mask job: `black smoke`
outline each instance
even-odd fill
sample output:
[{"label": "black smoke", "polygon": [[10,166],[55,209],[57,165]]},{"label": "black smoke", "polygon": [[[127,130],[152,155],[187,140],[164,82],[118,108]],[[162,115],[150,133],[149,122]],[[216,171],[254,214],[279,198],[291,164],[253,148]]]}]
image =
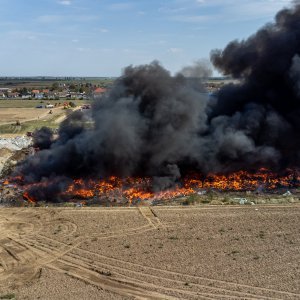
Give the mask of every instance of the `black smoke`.
[{"label": "black smoke", "polygon": [[[300,39],[300,4],[295,4],[293,8],[286,9],[278,13],[273,24],[268,24],[247,40],[231,42],[224,50],[214,50],[210,56],[214,65],[225,74],[239,79],[241,83],[228,85],[219,91],[215,99],[210,99],[205,92],[200,80],[187,78],[190,72],[173,76],[156,62],[147,65],[135,67],[127,67],[109,92],[95,101],[90,117],[81,112],[76,112],[63,122],[59,130],[59,138],[51,143],[48,148],[41,151],[28,159],[19,167],[18,172],[24,174],[27,183],[32,183],[60,178],[59,184],[54,184],[56,194],[65,187],[70,179],[80,177],[104,178],[111,175],[124,176],[151,176],[154,180],[154,190],[168,188],[189,172],[207,173],[212,172],[224,173],[241,170],[255,171],[263,167],[278,171],[299,167],[300,159]],[[208,74],[206,69],[202,72],[198,68],[197,73]],[[192,67],[184,71],[193,71]],[[39,198],[47,197],[39,194]]]},{"label": "black smoke", "polygon": [[[231,75],[242,80],[242,84],[225,86],[219,93],[217,102],[209,118],[211,125],[218,119],[218,131],[222,126],[226,132],[234,133],[236,145],[241,145],[239,141],[244,140],[248,145],[241,146],[247,156],[236,154],[238,167],[243,160],[251,167],[254,161],[251,156],[262,164],[266,163],[279,170],[288,167],[298,167],[300,160],[299,150],[300,142],[300,104],[299,100],[300,66],[300,6],[299,1],[295,1],[293,8],[281,10],[275,17],[275,23],[269,24],[262,28],[254,35],[243,41],[234,41],[228,44],[224,50],[216,50],[211,52],[211,59],[214,65],[226,75]],[[221,153],[225,162],[236,147],[231,147],[228,155]],[[241,134],[240,138],[236,139],[236,133]]]},{"label": "black smoke", "polygon": [[39,150],[47,149],[51,146],[53,139],[53,132],[50,128],[46,127],[42,127],[34,132],[33,137],[33,146],[36,148],[41,149]]}]

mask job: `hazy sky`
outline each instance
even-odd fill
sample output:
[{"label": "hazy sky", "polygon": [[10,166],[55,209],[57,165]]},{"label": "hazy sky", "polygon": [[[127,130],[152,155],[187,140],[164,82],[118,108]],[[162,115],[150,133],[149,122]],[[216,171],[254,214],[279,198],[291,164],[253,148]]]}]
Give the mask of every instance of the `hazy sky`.
[{"label": "hazy sky", "polygon": [[264,24],[273,20],[275,13],[280,9],[291,4],[291,0],[174,0],[167,1],[159,0],[129,0],[123,1],[101,0],[0,0],[0,34],[1,38],[0,55],[0,76],[28,76],[39,75],[62,76],[117,76],[125,66],[148,63],[154,60],[159,60],[167,69],[174,72],[200,58],[208,58],[210,50],[216,48],[222,48],[233,39],[243,39],[253,33]]}]

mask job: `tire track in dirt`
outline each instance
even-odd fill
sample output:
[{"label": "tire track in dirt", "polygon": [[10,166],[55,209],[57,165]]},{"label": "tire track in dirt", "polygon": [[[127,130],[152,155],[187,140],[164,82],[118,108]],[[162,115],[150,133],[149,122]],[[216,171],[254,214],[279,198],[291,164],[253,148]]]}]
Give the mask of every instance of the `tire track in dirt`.
[{"label": "tire track in dirt", "polygon": [[[272,296],[264,296],[261,290],[251,286],[247,286],[243,285],[242,287],[248,289],[246,290],[252,289],[252,291],[243,292],[241,286],[237,284],[225,282],[221,281],[222,285],[221,287],[213,286],[212,281],[214,280],[206,279],[210,281],[206,284],[197,282],[192,282],[191,279],[197,279],[203,282],[204,278],[202,277],[192,276],[170,271],[163,270],[159,269],[131,263],[124,261],[101,255],[81,249],[76,249],[76,251],[81,251],[78,255],[79,257],[83,257],[82,252],[86,252],[93,256],[93,260],[95,263],[100,261],[95,260],[95,256],[104,258],[102,259],[107,263],[99,262],[103,265],[112,268],[117,267],[115,268],[121,269],[128,273],[129,272],[134,272],[139,276],[143,275],[150,276],[159,280],[165,280],[175,283],[173,284],[184,283],[189,282],[189,285],[195,286],[212,290],[220,292],[229,292],[231,293],[229,297],[240,295],[244,298],[257,298],[258,295],[260,295],[260,299],[275,299],[274,293],[279,291],[269,290],[267,291],[272,293]],[[120,267],[120,265],[115,266],[112,262],[115,262],[127,265],[127,267]],[[155,273],[159,272],[163,275],[153,275],[151,271]],[[137,269],[133,271],[129,268],[133,266]],[[173,279],[173,275],[177,275],[177,279]],[[233,287],[240,289],[238,290],[233,290]],[[137,271],[140,267],[143,271]],[[282,299],[280,295],[277,299]]]},{"label": "tire track in dirt", "polygon": [[[72,249],[80,252],[80,254],[75,254],[74,252],[70,251],[63,256],[61,256],[62,252],[58,252],[60,262],[66,264],[70,263],[77,264],[86,269],[99,271],[103,267],[107,270],[113,270],[113,274],[117,274],[121,278],[125,278],[126,281],[131,282],[134,280],[135,283],[140,282],[145,289],[146,286],[155,287],[155,289],[165,290],[169,291],[170,288],[161,285],[154,284],[149,282],[149,276],[160,281],[169,281],[173,286],[184,285],[185,281],[181,280],[176,280],[164,277],[149,274],[138,271],[134,271],[130,269],[105,263],[94,259],[92,262],[91,259],[84,257],[81,249]],[[259,294],[253,294],[225,289],[223,288],[216,288],[194,283],[190,283],[190,286],[200,289],[195,292],[191,292],[180,289],[170,289],[182,294],[198,298],[199,295],[206,296],[214,296],[218,299],[221,297],[229,299],[233,297],[237,297],[245,299],[256,299]],[[56,256],[57,248],[53,245],[40,242],[38,247],[37,243],[33,246],[40,250],[49,252],[52,256]],[[259,295],[260,299],[276,299],[273,294],[272,298],[261,295]],[[57,260],[53,260],[49,265],[55,264]],[[129,273],[133,274],[137,277],[125,275]],[[140,280],[142,276],[147,277],[143,280]]]},{"label": "tire track in dirt", "polygon": [[[171,288],[167,286],[163,285],[163,281],[168,282],[172,286],[184,286],[185,282],[181,280],[174,280],[169,278],[152,275],[149,274],[120,267],[93,260],[91,263],[89,258],[85,258],[81,255],[74,255],[71,251],[66,258],[64,256],[64,260],[74,259],[74,263],[81,264],[83,260],[85,262],[84,266],[92,269],[98,272],[106,274],[103,270],[112,270],[112,275],[118,275],[118,278],[122,278],[129,282],[133,282],[141,284],[144,288],[150,287],[161,290],[170,291],[179,293],[183,295],[196,297],[197,299],[200,295],[208,297],[217,296],[222,296],[225,298],[231,298],[233,297],[221,293],[225,290],[219,291],[220,293],[216,293],[216,291],[208,287],[197,284],[195,285],[193,284],[188,286],[201,287],[201,291],[190,291],[178,288]],[[159,280],[160,284],[154,283],[150,283],[151,279]],[[250,299],[248,296],[248,298],[243,294],[243,299]],[[204,291],[203,288],[208,289],[214,291]],[[143,277],[147,277],[146,278],[142,280]],[[127,275],[131,273],[131,276]]]},{"label": "tire track in dirt", "polygon": [[3,272],[0,272],[0,285],[7,286],[9,279],[15,285],[19,284],[24,282],[24,276],[27,280],[31,280],[35,276],[36,272],[31,266],[38,259],[34,252],[30,251],[27,247],[22,244],[20,244],[9,238],[1,241],[1,263],[4,268]]},{"label": "tire track in dirt", "polygon": [[0,285],[4,286],[8,286],[10,281],[15,285],[23,283],[35,277],[38,270],[36,267],[36,262],[38,261],[39,255],[29,247],[17,241],[23,237],[35,237],[39,231],[43,229],[43,225],[40,220],[42,214],[44,220],[51,218],[48,212],[39,214],[33,213],[25,209],[16,212],[6,214],[7,210],[3,210],[0,215],[5,214],[6,217],[2,219],[0,226],[1,230],[0,251],[1,251],[0,260],[1,265],[0,278]]},{"label": "tire track in dirt", "polygon": [[[12,255],[3,262],[7,270],[0,273],[0,278],[15,276],[16,270],[23,266],[25,262],[29,262],[28,267],[35,272],[28,278],[33,278],[43,265],[61,272],[122,295],[129,295],[141,299],[174,299],[181,295],[180,299],[192,298],[201,299],[299,299],[300,295],[292,293],[256,287],[203,277],[179,273],[129,262],[115,258],[102,255],[79,247],[84,241],[90,241],[94,236],[98,239],[106,239],[138,234],[143,234],[147,232],[164,226],[153,211],[149,207],[138,209],[148,224],[139,227],[113,232],[104,233],[100,235],[95,234],[87,238],[82,236],[74,237],[77,231],[76,224],[60,219],[54,220],[51,214],[45,223],[37,222],[32,231],[20,235],[18,231],[23,227],[12,225],[5,231],[12,244],[0,242],[5,252],[8,248]],[[54,228],[62,224],[66,225],[59,234],[60,241],[46,236],[40,233],[45,227],[49,228],[49,224]],[[8,221],[20,224],[19,219],[15,216]],[[64,239],[73,237],[72,244],[64,242]],[[5,264],[10,260],[14,260],[14,264]],[[108,276],[106,272],[111,272],[113,276]],[[5,222],[1,222],[1,226],[5,226]],[[188,287],[183,286],[188,281]],[[20,252],[16,251],[18,245]],[[186,290],[190,288],[194,289],[192,291]],[[15,273],[10,274],[11,270]]]},{"label": "tire track in dirt", "polygon": [[[87,281],[86,278],[89,278],[88,282],[101,287],[108,289],[112,291],[116,291],[116,284],[118,289],[122,288],[119,294],[124,294],[124,292],[124,288],[127,292],[125,294],[133,296],[140,296],[141,290],[144,297],[147,295],[147,299],[175,299],[172,297],[168,297],[164,294],[153,293],[153,291],[149,291],[145,290],[145,285],[137,285],[135,281],[134,281],[128,277],[125,280],[121,278],[107,279],[107,276],[103,275],[95,270],[96,269],[88,264],[84,263],[82,259],[79,262],[77,258],[73,264],[71,260],[68,253],[59,259],[55,259],[50,263],[47,266],[51,268],[58,269],[62,271],[67,272],[74,277]],[[40,241],[37,242],[32,246],[42,252],[47,252],[47,255],[44,255],[44,257],[53,256],[57,256],[57,247],[50,244],[44,243]],[[92,281],[89,274],[93,274],[93,279]],[[134,292],[132,290],[132,286],[136,286]],[[158,289],[158,286],[154,285],[154,289]],[[136,291],[137,287],[139,291],[137,295]],[[43,261],[38,264],[44,263],[46,263]],[[73,272],[69,273],[71,269]],[[69,257],[69,260],[65,257]],[[206,297],[205,299],[211,299]]]},{"label": "tire track in dirt", "polygon": [[[99,281],[98,273],[94,272],[88,268],[80,268],[80,274],[78,274],[78,265],[77,267],[73,266],[70,268],[69,264],[64,261],[59,263],[63,265],[57,268],[57,265],[60,257],[67,255],[70,251],[74,249],[81,243],[86,239],[80,239],[75,245],[71,246],[47,237],[38,236],[35,238],[44,238],[44,241],[36,240],[32,238],[26,238],[21,239],[20,243],[25,243],[28,247],[37,249],[38,251],[44,253],[43,257],[37,262],[37,266],[47,265],[52,268],[62,270],[77,278],[90,281],[93,277],[92,283],[120,294],[129,295],[137,297],[141,299],[146,298],[143,296],[147,295],[147,299],[159,299],[163,298],[168,299],[174,299],[157,293],[152,291],[150,292],[145,291],[139,287],[130,285],[124,282],[120,284],[120,282],[115,282],[115,280],[111,280],[104,282],[102,277]],[[143,232],[153,229],[148,226],[142,226],[139,228],[134,228],[130,230],[135,232],[120,233],[103,236],[102,238],[108,238],[127,235],[130,234],[135,234],[138,232],[144,233]],[[53,242],[64,248],[54,247]],[[51,244],[49,244],[49,241],[53,243]],[[74,271],[72,273],[70,269]],[[75,269],[77,272],[74,272]],[[27,245],[26,240],[28,243]]]},{"label": "tire track in dirt", "polygon": [[[66,255],[72,250],[78,247],[78,245],[88,239],[81,239],[72,246],[66,244],[39,234],[29,237],[20,237],[18,240],[19,243],[25,244],[28,248],[38,252],[41,257],[36,263],[39,267],[46,264],[52,266],[57,264],[58,258],[62,257]],[[136,228],[132,228],[127,230],[122,230],[118,232],[107,233],[100,235],[102,236],[97,235],[97,239],[110,238],[115,237],[119,237],[134,234],[143,233],[150,230],[153,230],[152,226],[149,224]],[[140,297],[143,294],[142,300],[146,292],[148,299],[159,299],[163,298],[170,299],[174,299],[152,291],[147,292],[143,289],[135,287],[133,292],[130,284],[128,288],[128,283],[122,283],[125,284],[126,289],[126,295],[132,295]],[[86,267],[80,270],[84,273],[88,272],[92,272],[89,267],[87,269]],[[112,287],[112,282],[108,285],[113,292],[117,287]],[[96,285],[103,285],[103,280],[99,282],[99,279],[97,279]],[[119,293],[123,294],[122,290],[124,290],[124,286],[123,286],[121,291],[119,290]],[[117,285],[118,287],[117,289],[120,289],[120,284],[118,281]],[[76,273],[71,275],[77,277],[79,276]],[[94,275],[95,279],[95,276],[100,274],[96,273]],[[113,280],[114,285],[116,284],[115,280]],[[66,236],[71,234],[62,234]],[[130,291],[127,290],[130,286]],[[45,239],[42,242],[41,239]],[[63,269],[67,268],[65,266]],[[85,280],[87,278],[82,278]],[[56,242],[56,246],[54,245]]]},{"label": "tire track in dirt", "polygon": [[147,206],[143,207],[138,207],[138,209],[141,214],[153,228],[157,229],[159,227],[164,227],[160,220],[151,208]]},{"label": "tire track in dirt", "polygon": [[[75,247],[71,247],[66,244],[44,236],[39,236],[48,240],[48,243],[44,241],[44,245],[39,241],[32,241],[30,242],[40,243],[40,250],[44,250],[45,251],[48,247],[48,251],[53,255],[56,250],[54,261],[59,257],[61,258],[67,255],[72,256],[71,250],[81,251],[77,258],[80,257],[83,262],[85,256],[81,253],[84,252],[94,255],[99,256],[99,254],[80,249],[76,249],[77,245]],[[108,265],[100,261],[95,261],[95,263],[99,263],[107,267],[120,269],[127,274],[128,272],[135,273],[139,277],[143,275],[146,276],[153,277],[160,280],[165,280],[173,282],[175,284],[183,284],[185,280],[176,280],[168,278],[164,276],[156,276],[149,274],[149,268],[145,266],[138,265],[139,267],[143,267],[143,269],[148,269],[148,273],[143,273],[128,269],[128,265],[132,265],[137,266],[137,264],[133,264],[126,262],[121,262],[127,264],[126,268],[118,266],[113,265],[112,261],[121,261],[118,260],[107,257],[103,257],[105,261],[110,260],[110,264]],[[252,289],[252,294],[248,292],[241,292],[232,290],[232,285],[229,289],[228,286],[224,289],[224,287],[212,287],[211,282],[206,286],[202,284],[192,282],[190,286],[197,286],[203,289],[214,290],[214,293],[218,292],[222,292],[222,294],[216,294],[217,296],[221,296],[226,297],[226,293],[230,292],[230,295],[226,298],[233,296],[237,296],[245,298],[250,298],[257,297],[257,289],[253,296],[253,286]],[[57,243],[61,246],[66,248],[66,250],[58,252],[56,247],[50,244],[49,245],[49,241]],[[160,270],[154,268],[150,268],[153,272],[154,269],[156,273],[158,270],[161,272],[174,274],[174,272]],[[268,296],[264,296],[260,293],[261,299],[269,299]],[[101,238],[109,238],[113,236],[104,236]],[[181,276],[186,276],[179,273],[175,273]],[[87,268],[91,268],[91,265],[88,265]],[[274,294],[273,294],[271,299],[274,299]],[[41,249],[41,244],[43,248]],[[248,290],[250,288],[247,286]],[[134,232],[135,235],[137,232]],[[88,260],[88,258],[85,259]]]}]

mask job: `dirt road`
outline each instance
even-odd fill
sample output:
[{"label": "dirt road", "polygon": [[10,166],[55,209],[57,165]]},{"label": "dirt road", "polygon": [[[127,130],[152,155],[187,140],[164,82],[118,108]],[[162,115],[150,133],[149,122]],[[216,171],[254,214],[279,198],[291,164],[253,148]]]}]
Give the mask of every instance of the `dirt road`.
[{"label": "dirt road", "polygon": [[0,296],[10,293],[17,299],[217,299],[300,299],[299,264],[299,255],[300,237],[297,225],[300,220],[300,206],[292,206],[222,207],[167,207],[62,209],[58,208],[4,208],[0,210]]}]

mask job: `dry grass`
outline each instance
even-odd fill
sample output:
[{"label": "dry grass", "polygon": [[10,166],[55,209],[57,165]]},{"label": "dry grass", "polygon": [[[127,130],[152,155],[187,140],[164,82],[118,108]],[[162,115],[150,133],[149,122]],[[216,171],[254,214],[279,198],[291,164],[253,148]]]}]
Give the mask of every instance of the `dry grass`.
[{"label": "dry grass", "polygon": [[[46,126],[53,129],[58,127],[60,122],[64,120],[66,114],[70,113],[69,109],[67,111],[61,107],[51,109],[53,114],[49,114],[50,109],[40,108],[35,108],[35,106],[40,104],[45,105],[48,101],[44,100],[42,104],[40,100],[0,100],[0,129],[1,137],[8,137],[13,136],[22,135],[29,131],[33,131],[42,127]],[[84,101],[79,100],[77,101],[73,101],[76,105],[80,106]],[[16,126],[16,121],[20,122],[22,126]],[[60,102],[52,100],[50,103],[54,104]],[[61,101],[62,104],[65,101]]]}]

